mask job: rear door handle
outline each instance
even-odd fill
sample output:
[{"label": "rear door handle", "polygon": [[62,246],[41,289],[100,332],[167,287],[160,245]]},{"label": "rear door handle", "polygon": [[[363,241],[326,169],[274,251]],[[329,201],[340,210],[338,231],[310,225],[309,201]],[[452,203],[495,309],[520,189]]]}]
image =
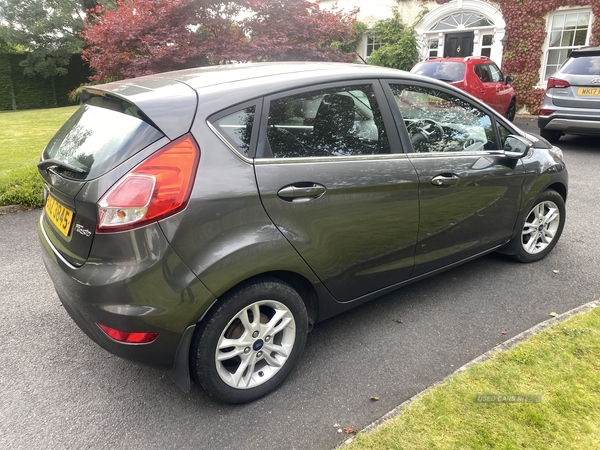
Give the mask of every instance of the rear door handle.
[{"label": "rear door handle", "polygon": [[460,178],[457,176],[452,174],[449,174],[445,175],[439,175],[432,178],[431,183],[432,185],[442,187],[446,187],[455,185],[459,182]]},{"label": "rear door handle", "polygon": [[278,196],[284,200],[291,201],[305,199],[303,200],[315,199],[323,195],[327,190],[325,186],[315,183],[299,183],[284,187],[278,191]]}]

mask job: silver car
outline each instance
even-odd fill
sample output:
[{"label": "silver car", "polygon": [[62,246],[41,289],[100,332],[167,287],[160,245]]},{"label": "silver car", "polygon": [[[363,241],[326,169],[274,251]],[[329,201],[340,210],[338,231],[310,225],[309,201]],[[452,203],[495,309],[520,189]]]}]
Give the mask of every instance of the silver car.
[{"label": "silver car", "polygon": [[525,263],[540,260],[557,244],[565,222],[568,175],[560,150],[535,136],[524,133],[494,111],[448,83],[396,70],[357,65],[322,63],[275,63],[204,68],[143,77],[87,88],[83,104],[45,148],[38,166],[45,188],[46,203],[38,227],[44,262],[66,311],[89,337],[115,355],[166,368],[171,378],[187,392],[193,379],[216,400],[233,403],[251,402],[277,388],[299,359],[312,325],[393,290],[494,251],[502,251]]},{"label": "silver car", "polygon": [[541,136],[555,144],[563,134],[588,135],[600,135],[600,47],[587,46],[573,51],[555,74],[548,79],[546,94],[538,116],[538,124]]}]

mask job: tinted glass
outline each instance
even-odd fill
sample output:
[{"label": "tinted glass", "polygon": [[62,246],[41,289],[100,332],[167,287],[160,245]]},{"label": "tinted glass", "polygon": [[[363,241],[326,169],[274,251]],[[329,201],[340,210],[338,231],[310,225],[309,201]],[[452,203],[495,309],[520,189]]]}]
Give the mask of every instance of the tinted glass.
[{"label": "tinted glass", "polygon": [[484,65],[476,65],[474,68],[474,72],[483,83],[490,82],[492,81],[491,76],[488,65],[486,64]]},{"label": "tinted glass", "polygon": [[227,115],[219,119],[212,122],[221,135],[240,153],[245,156],[249,156],[250,143],[255,114],[255,106],[251,106]]},{"label": "tinted glass", "polygon": [[499,122],[496,122],[500,137],[500,142],[504,143],[506,140],[508,136],[512,134],[512,132]]},{"label": "tinted glass", "polygon": [[463,63],[453,62],[424,62],[416,65],[410,72],[431,77],[444,81],[449,82],[461,81],[464,77],[465,71],[465,66]]},{"label": "tinted glass", "polygon": [[489,68],[492,82],[500,82],[505,81],[501,72],[495,64],[489,64]]},{"label": "tinted glass", "polygon": [[497,149],[495,134],[490,117],[478,108],[448,93],[425,87],[402,85],[390,85],[410,136],[415,152],[434,152],[477,151]]},{"label": "tinted glass", "polygon": [[276,158],[368,155],[390,153],[390,148],[377,102],[372,87],[368,84],[313,91],[277,99],[270,102],[267,136],[272,156]]},{"label": "tinted glass", "polygon": [[600,56],[587,56],[589,57],[581,56],[583,57],[572,58],[567,60],[564,65],[560,68],[560,72],[564,74],[585,75],[591,75],[596,76],[600,75]]},{"label": "tinted glass", "polygon": [[[81,106],[75,113],[61,128],[48,144],[43,153],[43,159],[53,158],[85,170],[85,174],[77,174],[66,170],[61,172],[65,177],[84,179],[91,179],[102,175],[150,144],[163,137],[162,133],[139,117],[139,111],[131,104],[129,111],[120,107],[123,103],[106,101],[102,107],[88,104]],[[105,106],[115,107],[110,109]],[[57,167],[56,171],[62,171]]]}]

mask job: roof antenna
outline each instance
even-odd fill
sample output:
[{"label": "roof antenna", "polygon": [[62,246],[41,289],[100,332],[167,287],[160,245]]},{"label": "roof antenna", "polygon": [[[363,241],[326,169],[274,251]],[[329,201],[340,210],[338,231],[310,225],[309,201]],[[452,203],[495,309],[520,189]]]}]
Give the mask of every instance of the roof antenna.
[{"label": "roof antenna", "polygon": [[[363,65],[368,65],[367,61],[355,50],[354,52],[358,58],[365,64]],[[346,41],[342,35],[340,34],[338,34],[338,36],[341,42],[346,43]]]}]

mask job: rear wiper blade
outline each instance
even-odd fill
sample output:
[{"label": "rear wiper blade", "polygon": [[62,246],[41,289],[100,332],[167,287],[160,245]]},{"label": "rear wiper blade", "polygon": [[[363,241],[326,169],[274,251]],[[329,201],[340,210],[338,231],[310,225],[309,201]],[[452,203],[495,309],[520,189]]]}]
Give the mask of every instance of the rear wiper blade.
[{"label": "rear wiper blade", "polygon": [[45,170],[49,170],[50,168],[57,167],[76,173],[81,174],[86,174],[90,171],[76,167],[62,161],[55,159],[46,159],[46,160],[39,162],[37,166],[40,169]]}]

